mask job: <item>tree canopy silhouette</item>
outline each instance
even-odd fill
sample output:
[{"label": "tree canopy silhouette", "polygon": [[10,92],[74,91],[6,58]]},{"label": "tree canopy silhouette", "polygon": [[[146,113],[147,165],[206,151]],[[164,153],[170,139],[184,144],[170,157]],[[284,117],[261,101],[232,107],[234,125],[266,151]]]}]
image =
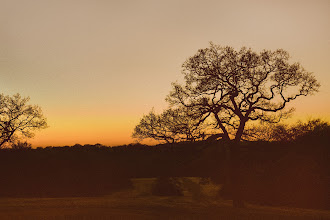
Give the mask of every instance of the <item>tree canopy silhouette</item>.
[{"label": "tree canopy silhouette", "polygon": [[305,122],[299,121],[293,124],[284,124],[280,123],[276,124],[271,124],[255,125],[251,127],[247,128],[243,135],[245,139],[248,139],[254,141],[262,141],[275,142],[273,141],[282,142],[297,141],[303,139],[309,139],[315,142],[319,141],[323,138],[327,136],[323,134],[329,131],[330,125],[328,122],[321,119],[311,119]]},{"label": "tree canopy silhouette", "polygon": [[182,107],[175,109],[168,108],[160,114],[156,114],[152,109],[148,115],[144,115],[140,121],[140,122],[135,128],[132,137],[140,139],[151,138],[155,140],[162,141],[169,143],[184,141],[191,141],[202,140],[206,138],[209,134],[207,134],[207,127],[210,125],[206,123],[200,124],[201,119],[201,115],[191,112],[189,108]]},{"label": "tree canopy silhouette", "polygon": [[42,111],[40,107],[36,105],[29,105],[28,103],[30,99],[29,97],[22,98],[19,93],[11,96],[0,94],[0,148],[6,145],[15,143],[17,141],[21,138],[30,138],[34,136],[34,131],[41,129],[47,128],[47,124],[46,119],[43,115]]},{"label": "tree canopy silhouette", "polygon": [[183,65],[184,84],[173,83],[173,88],[166,100],[173,106],[183,106],[203,115],[202,120],[204,120],[210,116],[214,118],[218,127],[223,134],[223,138],[228,140],[232,139],[237,142],[241,140],[247,121],[254,121],[277,122],[282,118],[288,116],[294,109],[285,109],[288,103],[296,99],[301,96],[306,96],[318,91],[320,85],[315,78],[312,73],[308,72],[298,63],[289,63],[289,53],[281,49],[274,51],[264,50],[258,53],[244,47],[237,51],[233,48],[228,46],[224,47],[211,43],[209,48],[201,49],[193,56],[187,59]]}]

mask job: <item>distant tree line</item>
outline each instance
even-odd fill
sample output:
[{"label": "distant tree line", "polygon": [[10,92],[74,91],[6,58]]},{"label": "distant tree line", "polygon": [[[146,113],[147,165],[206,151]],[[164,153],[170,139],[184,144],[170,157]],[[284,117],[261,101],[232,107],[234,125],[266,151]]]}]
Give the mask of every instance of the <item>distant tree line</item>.
[{"label": "distant tree line", "polygon": [[[26,197],[95,196],[106,195],[112,192],[132,187],[131,178],[176,177],[182,177],[191,176],[209,178],[220,184],[224,184],[226,179],[225,173],[226,165],[225,159],[226,142],[222,140],[186,142],[163,144],[152,146],[137,144],[124,145],[116,147],[109,147],[98,144],[94,145],[79,145],[59,147],[33,148],[6,148],[0,150],[0,197]],[[297,207],[329,209],[330,177],[329,149],[330,124],[320,122],[303,134],[293,140],[269,141],[247,141],[241,144],[238,167],[242,180],[239,186],[241,197],[246,201],[262,204],[273,205],[283,205]],[[232,199],[231,189],[226,186],[218,194],[225,198]]]}]

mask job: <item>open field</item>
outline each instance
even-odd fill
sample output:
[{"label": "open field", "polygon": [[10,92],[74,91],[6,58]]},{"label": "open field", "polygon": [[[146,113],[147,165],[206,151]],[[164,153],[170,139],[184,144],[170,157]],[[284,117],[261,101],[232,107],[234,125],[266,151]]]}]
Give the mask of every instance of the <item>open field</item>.
[{"label": "open field", "polygon": [[231,207],[231,202],[214,197],[214,192],[220,187],[215,185],[209,184],[204,185],[200,190],[194,189],[194,185],[198,180],[190,178],[184,179],[184,196],[154,196],[150,194],[153,179],[133,179],[133,189],[114,193],[110,195],[101,197],[52,198],[0,198],[0,219],[8,220],[17,219],[45,220],[52,219],[60,220],[65,219],[197,219],[289,219],[330,219],[330,211],[279,207],[267,207],[250,204],[244,209],[235,209]]}]

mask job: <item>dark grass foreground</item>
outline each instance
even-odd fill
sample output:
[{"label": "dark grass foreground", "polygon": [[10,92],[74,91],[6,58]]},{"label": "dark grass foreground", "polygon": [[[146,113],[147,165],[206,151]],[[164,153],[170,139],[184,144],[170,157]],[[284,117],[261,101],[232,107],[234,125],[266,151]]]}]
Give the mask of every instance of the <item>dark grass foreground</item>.
[{"label": "dark grass foreground", "polygon": [[0,219],[7,220],[66,220],[119,219],[123,220],[130,219],[134,220],[145,219],[181,219],[206,220],[210,219],[239,220],[263,220],[272,219],[297,220],[318,219],[316,220],[330,219],[330,211],[324,211],[292,208],[270,207],[264,207],[248,204],[245,209],[235,209],[231,207],[231,202],[212,198],[207,198],[197,201],[190,196],[165,196],[140,196],[133,193],[125,192],[121,192],[109,196],[101,197],[59,198],[20,198],[0,199]]}]

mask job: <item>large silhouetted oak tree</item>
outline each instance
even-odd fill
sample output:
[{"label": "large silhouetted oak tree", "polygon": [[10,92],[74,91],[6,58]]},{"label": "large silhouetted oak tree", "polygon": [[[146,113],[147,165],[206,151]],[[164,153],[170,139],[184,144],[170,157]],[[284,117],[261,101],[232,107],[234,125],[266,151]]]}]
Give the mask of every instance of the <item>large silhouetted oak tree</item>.
[{"label": "large silhouetted oak tree", "polygon": [[[281,118],[286,117],[293,109],[286,109],[287,104],[300,97],[310,95],[318,91],[319,84],[312,73],[308,72],[298,63],[289,63],[289,53],[281,49],[274,51],[264,50],[258,53],[244,47],[237,51],[231,47],[222,47],[211,43],[209,48],[201,49],[193,56],[187,59],[183,65],[183,73],[185,81],[183,85],[176,83],[173,84],[173,89],[167,98],[171,105],[195,109],[205,116],[204,118],[213,117],[222,133],[222,137],[226,140],[232,140],[230,145],[230,152],[232,164],[231,174],[236,172],[235,165],[237,162],[238,144],[242,137],[246,125],[248,121],[255,121],[278,122]],[[233,192],[234,206],[239,203],[239,195]],[[233,185],[238,181],[234,175],[231,179]]]},{"label": "large silhouetted oak tree", "polygon": [[18,94],[11,96],[0,94],[0,148],[6,145],[15,143],[17,141],[23,138],[30,138],[34,136],[34,131],[39,129],[43,129],[47,127],[46,119],[43,115],[42,111],[40,107],[36,105],[32,105],[28,104],[30,97],[23,98]]}]

